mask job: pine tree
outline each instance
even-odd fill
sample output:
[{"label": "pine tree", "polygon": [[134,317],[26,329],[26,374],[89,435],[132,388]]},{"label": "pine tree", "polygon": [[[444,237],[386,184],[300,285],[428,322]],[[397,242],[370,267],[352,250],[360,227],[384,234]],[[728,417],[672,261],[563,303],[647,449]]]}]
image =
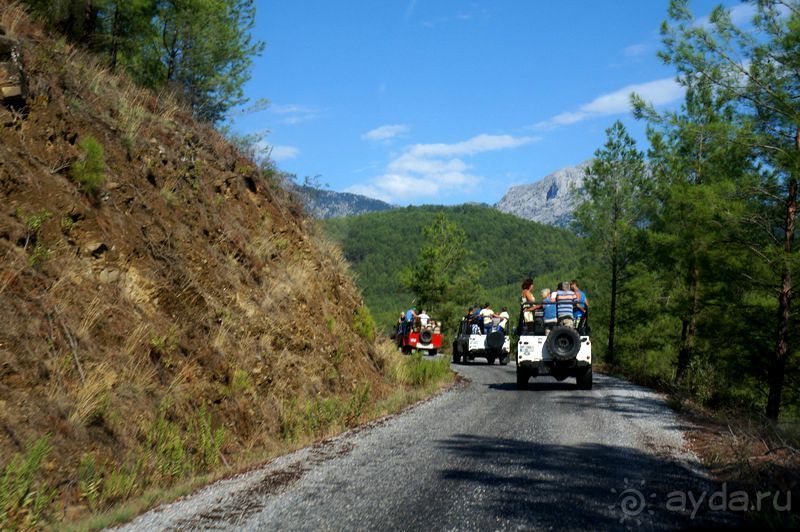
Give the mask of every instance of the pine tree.
[{"label": "pine tree", "polygon": [[752,31],[746,31],[732,24],[729,12],[720,6],[710,16],[711,27],[696,24],[685,0],[672,0],[669,9],[670,22],[663,25],[665,50],[662,55],[667,62],[676,66],[683,79],[704,78],[718,90],[737,100],[741,112],[747,114],[752,123],[751,134],[747,142],[753,149],[762,170],[757,203],[764,214],[753,218],[763,229],[760,242],[750,242],[749,248],[770,274],[769,283],[775,298],[774,342],[769,354],[768,385],[767,416],[776,420],[779,415],[787,361],[791,351],[789,334],[793,324],[791,310],[798,262],[794,247],[796,227],[798,180],[800,173],[800,36],[800,1],[760,0],[756,3],[757,11]]},{"label": "pine tree", "polygon": [[460,308],[464,306],[470,298],[475,298],[481,269],[467,259],[471,258],[466,246],[466,236],[463,229],[448,219],[445,213],[439,212],[430,226],[423,228],[425,245],[421,246],[417,260],[413,266],[400,272],[399,277],[401,284],[415,296],[417,305],[438,314],[440,320],[452,323]]},{"label": "pine tree", "polygon": [[736,109],[736,102],[727,91],[718,91],[705,77],[690,76],[678,78],[686,89],[685,102],[679,111],[658,115],[640,99],[634,96],[635,116],[649,119],[648,135],[651,145],[649,154],[657,206],[649,227],[655,260],[651,262],[651,267],[662,272],[662,278],[671,278],[668,310],[680,320],[676,379],[682,382],[697,353],[698,336],[714,336],[715,320],[728,309],[736,305],[727,291],[728,280],[720,275],[727,254],[718,252],[730,241],[729,222],[733,211],[741,214],[742,198],[737,192],[750,186],[750,150],[739,141],[745,131]]},{"label": "pine tree", "polygon": [[588,198],[576,211],[576,229],[587,238],[588,246],[606,267],[609,299],[609,310],[606,361],[613,363],[616,357],[615,345],[619,297],[625,293],[630,268],[638,254],[635,243],[645,216],[649,185],[644,158],[622,123],[618,121],[606,131],[607,140],[603,148],[595,152],[595,160],[587,172],[584,188]]}]

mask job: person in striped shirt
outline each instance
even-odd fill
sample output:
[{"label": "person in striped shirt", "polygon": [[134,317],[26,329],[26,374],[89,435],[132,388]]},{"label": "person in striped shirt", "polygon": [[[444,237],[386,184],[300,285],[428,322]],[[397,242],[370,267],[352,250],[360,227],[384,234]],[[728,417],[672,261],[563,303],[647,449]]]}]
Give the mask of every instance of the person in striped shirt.
[{"label": "person in striped shirt", "polygon": [[556,303],[556,307],[558,323],[560,325],[574,328],[575,324],[574,315],[574,307],[577,300],[577,295],[571,290],[569,282],[566,281],[559,284],[559,290],[551,297]]}]

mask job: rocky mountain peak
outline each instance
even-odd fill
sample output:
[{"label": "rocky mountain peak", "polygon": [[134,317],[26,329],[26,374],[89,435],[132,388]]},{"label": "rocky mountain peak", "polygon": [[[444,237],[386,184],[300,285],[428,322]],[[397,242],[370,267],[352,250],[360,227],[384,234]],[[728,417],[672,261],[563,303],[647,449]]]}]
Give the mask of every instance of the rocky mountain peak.
[{"label": "rocky mountain peak", "polygon": [[586,170],[592,164],[590,159],[578,165],[564,168],[548,175],[537,182],[510,187],[504,196],[495,206],[498,210],[541,223],[565,227],[572,220],[572,214],[580,200]]}]

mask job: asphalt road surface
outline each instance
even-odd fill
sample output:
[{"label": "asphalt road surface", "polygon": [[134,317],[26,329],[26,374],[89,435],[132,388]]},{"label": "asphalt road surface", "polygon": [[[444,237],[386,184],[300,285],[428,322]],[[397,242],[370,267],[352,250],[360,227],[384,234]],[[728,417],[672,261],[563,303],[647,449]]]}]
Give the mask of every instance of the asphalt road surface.
[{"label": "asphalt road surface", "polygon": [[668,530],[734,523],[728,515],[711,511],[706,503],[713,489],[685,449],[680,424],[657,394],[610,377],[595,375],[593,391],[576,391],[573,378],[560,383],[549,377],[532,380],[528,390],[516,390],[514,364],[489,366],[478,364],[453,366],[467,380],[450,390],[403,413],[273,461],[263,468],[213,485],[184,500],[158,508],[127,525],[130,530],[180,529],[263,530],[432,530],[629,529]]}]

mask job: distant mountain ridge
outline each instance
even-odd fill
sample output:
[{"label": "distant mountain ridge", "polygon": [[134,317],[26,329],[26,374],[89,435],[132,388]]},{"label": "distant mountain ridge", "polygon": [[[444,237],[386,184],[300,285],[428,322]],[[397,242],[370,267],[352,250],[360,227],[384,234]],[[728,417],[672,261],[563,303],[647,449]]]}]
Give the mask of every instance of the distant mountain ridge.
[{"label": "distant mountain ridge", "polygon": [[395,208],[396,207],[380,200],[357,194],[327,190],[304,185],[294,187],[294,191],[300,196],[308,214],[316,218],[321,219],[350,216],[354,216],[371,212],[379,212]]},{"label": "distant mountain ridge", "polygon": [[591,165],[592,161],[588,160],[576,166],[563,168],[548,175],[534,183],[510,187],[506,193],[494,207],[502,212],[509,213],[523,218],[541,223],[562,227],[567,227],[573,219],[573,214],[581,199],[586,169]]}]

